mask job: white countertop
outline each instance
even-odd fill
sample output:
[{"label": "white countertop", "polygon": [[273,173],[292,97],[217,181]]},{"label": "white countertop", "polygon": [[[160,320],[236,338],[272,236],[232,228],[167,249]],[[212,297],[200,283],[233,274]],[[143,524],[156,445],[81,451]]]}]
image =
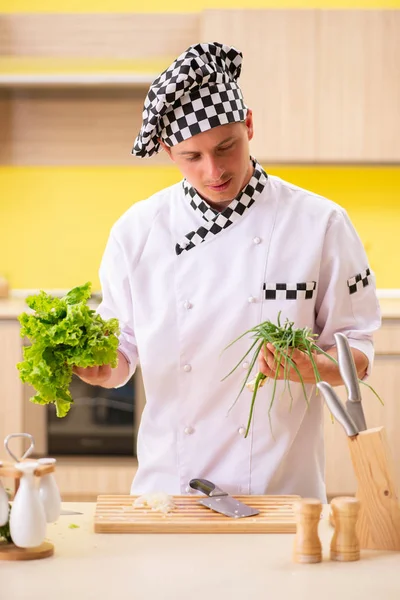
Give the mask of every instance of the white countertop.
[{"label": "white countertop", "polygon": [[[82,511],[83,515],[61,516],[57,523],[48,525],[48,539],[56,545],[54,557],[34,561],[0,562],[0,598],[7,600],[204,600],[208,597],[222,600],[398,600],[400,596],[400,552],[362,551],[360,561],[345,563],[329,561],[329,546],[333,530],[327,521],[328,507],[324,508],[324,518],[318,527],[325,559],[319,564],[302,565],[292,562],[292,550],[294,534],[94,534],[93,527],[94,503],[65,503],[63,508]],[[78,525],[78,529],[68,529],[71,523]]]},{"label": "white countertop", "polygon": [[[18,316],[24,312],[29,312],[30,310],[26,303],[24,299],[10,297],[5,299],[0,299],[0,319],[17,319]],[[98,301],[93,303],[89,303],[90,307],[94,309],[98,306]]]},{"label": "white countertop", "polygon": [[21,313],[26,311],[28,307],[27,306],[24,300],[20,299],[6,298],[8,299],[0,299],[0,319],[16,319]]},{"label": "white countertop", "polygon": [[[23,312],[29,310],[24,300],[19,298],[13,298],[11,297],[6,299],[0,299],[0,319],[15,319]],[[386,297],[378,299],[381,307],[382,317],[385,319],[395,319],[400,318],[400,298],[397,297],[391,298]],[[92,306],[95,308],[95,304]]]}]

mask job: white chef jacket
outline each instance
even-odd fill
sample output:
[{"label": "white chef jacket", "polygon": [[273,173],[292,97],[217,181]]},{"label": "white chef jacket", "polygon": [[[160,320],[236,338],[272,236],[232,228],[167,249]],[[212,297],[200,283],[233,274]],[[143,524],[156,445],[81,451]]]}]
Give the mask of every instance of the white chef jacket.
[{"label": "white chef jacket", "polygon": [[[131,488],[132,495],[160,491],[172,494],[190,493],[189,480],[197,477],[206,478],[232,494],[297,494],[326,500],[324,474],[323,402],[314,385],[306,384],[310,401],[308,409],[300,383],[290,383],[294,402],[290,411],[290,397],[282,381],[278,382],[274,404],[269,412],[273,384],[265,385],[258,392],[250,434],[244,438],[252,394],[246,388],[232,408],[249,366],[249,357],[226,380],[221,381],[251,346],[251,337],[247,336],[222,352],[229,343],[247,330],[266,320],[275,321],[280,310],[282,323],[288,317],[299,329],[308,326],[319,335],[318,343],[325,350],[334,345],[334,333],[341,330],[348,338],[351,346],[360,350],[368,357],[370,370],[374,355],[372,336],[381,323],[373,273],[366,277],[368,263],[362,244],[345,211],[335,203],[270,175],[265,188],[250,208],[227,229],[178,256],[174,247],[184,236],[202,225],[202,217],[190,206],[181,182],[133,205],[112,227],[100,269],[103,300],[98,310],[104,318],[118,317],[121,327],[120,348],[130,362],[130,377],[140,360],[146,399],[137,441],[138,469]],[[299,292],[293,300],[281,288],[295,289],[300,282],[312,292]],[[350,285],[358,274],[363,274],[365,285],[358,283],[356,293],[349,293]],[[267,298],[266,290],[277,290],[274,299]]]}]

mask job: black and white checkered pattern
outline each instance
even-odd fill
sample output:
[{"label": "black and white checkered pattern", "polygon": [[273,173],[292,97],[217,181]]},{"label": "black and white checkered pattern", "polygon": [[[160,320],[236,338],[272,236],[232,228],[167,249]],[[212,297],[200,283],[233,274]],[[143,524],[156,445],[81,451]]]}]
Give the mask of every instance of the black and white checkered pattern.
[{"label": "black and white checkered pattern", "polygon": [[240,218],[248,208],[250,208],[255,201],[256,197],[262,192],[267,182],[267,175],[258,162],[253,159],[254,171],[249,182],[236,198],[221,213],[213,209],[198,195],[196,190],[184,179],[183,186],[185,193],[190,200],[190,204],[195,211],[199,213],[204,221],[203,225],[195,231],[189,232],[181,242],[176,244],[175,250],[178,256],[185,250],[187,251],[204,242],[207,237],[217,234],[227,228]]},{"label": "black and white checkered pattern", "polygon": [[353,294],[362,289],[370,284],[371,277],[371,273],[369,268],[367,267],[365,270],[351,278],[347,282],[350,294]]},{"label": "black and white checkered pattern", "polygon": [[263,286],[265,300],[289,300],[312,299],[316,288],[316,281],[310,281],[312,282],[290,283],[264,283]]},{"label": "black and white checkered pattern", "polygon": [[169,146],[173,146],[197,134],[217,126],[245,120],[247,111],[240,88],[236,82],[241,73],[242,54],[234,48],[216,42],[193,45],[178,57],[152,84],[144,102],[142,126],[131,153],[141,157],[149,157],[160,150],[159,137]]}]

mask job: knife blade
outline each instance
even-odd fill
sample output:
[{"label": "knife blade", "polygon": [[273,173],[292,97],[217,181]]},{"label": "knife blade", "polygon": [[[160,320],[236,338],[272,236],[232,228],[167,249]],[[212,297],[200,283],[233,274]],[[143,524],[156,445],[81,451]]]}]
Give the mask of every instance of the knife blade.
[{"label": "knife blade", "polygon": [[345,430],[347,435],[351,437],[358,435],[359,429],[354,421],[347,411],[331,385],[326,382],[320,382],[316,385],[321,392],[330,411],[337,421],[342,425]]},{"label": "knife blade", "polygon": [[205,494],[208,497],[199,501],[199,503],[208,508],[232,518],[242,518],[252,516],[259,514],[258,510],[253,508],[234,498],[211,482],[205,479],[192,479],[189,483],[190,487]]},{"label": "knife blade", "polygon": [[60,514],[60,516],[71,515],[81,515],[84,513],[80,512],[71,510],[67,510],[61,509]]},{"label": "knife blade", "polygon": [[338,361],[340,374],[347,390],[348,398],[346,405],[347,412],[353,420],[360,431],[366,430],[367,428],[365,417],[362,405],[362,400],[358,377],[354,360],[349,343],[346,336],[339,332],[334,334],[338,355]]}]

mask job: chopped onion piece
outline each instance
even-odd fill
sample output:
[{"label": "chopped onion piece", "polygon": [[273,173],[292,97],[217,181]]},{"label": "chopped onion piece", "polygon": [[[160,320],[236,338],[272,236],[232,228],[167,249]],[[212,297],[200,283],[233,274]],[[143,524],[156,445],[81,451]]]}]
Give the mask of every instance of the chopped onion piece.
[{"label": "chopped onion piece", "polygon": [[[256,381],[257,377],[256,377],[250,381],[249,380],[246,384],[246,389],[247,387],[250,391],[254,392]],[[268,380],[268,378],[264,378],[266,379],[262,379],[259,383],[259,388],[263,386]]]},{"label": "chopped onion piece", "polygon": [[165,493],[161,492],[151,493],[143,495],[135,499],[135,501],[131,504],[135,507],[149,507],[152,511],[157,512],[161,512],[166,514],[172,511],[175,507],[173,497]]}]

